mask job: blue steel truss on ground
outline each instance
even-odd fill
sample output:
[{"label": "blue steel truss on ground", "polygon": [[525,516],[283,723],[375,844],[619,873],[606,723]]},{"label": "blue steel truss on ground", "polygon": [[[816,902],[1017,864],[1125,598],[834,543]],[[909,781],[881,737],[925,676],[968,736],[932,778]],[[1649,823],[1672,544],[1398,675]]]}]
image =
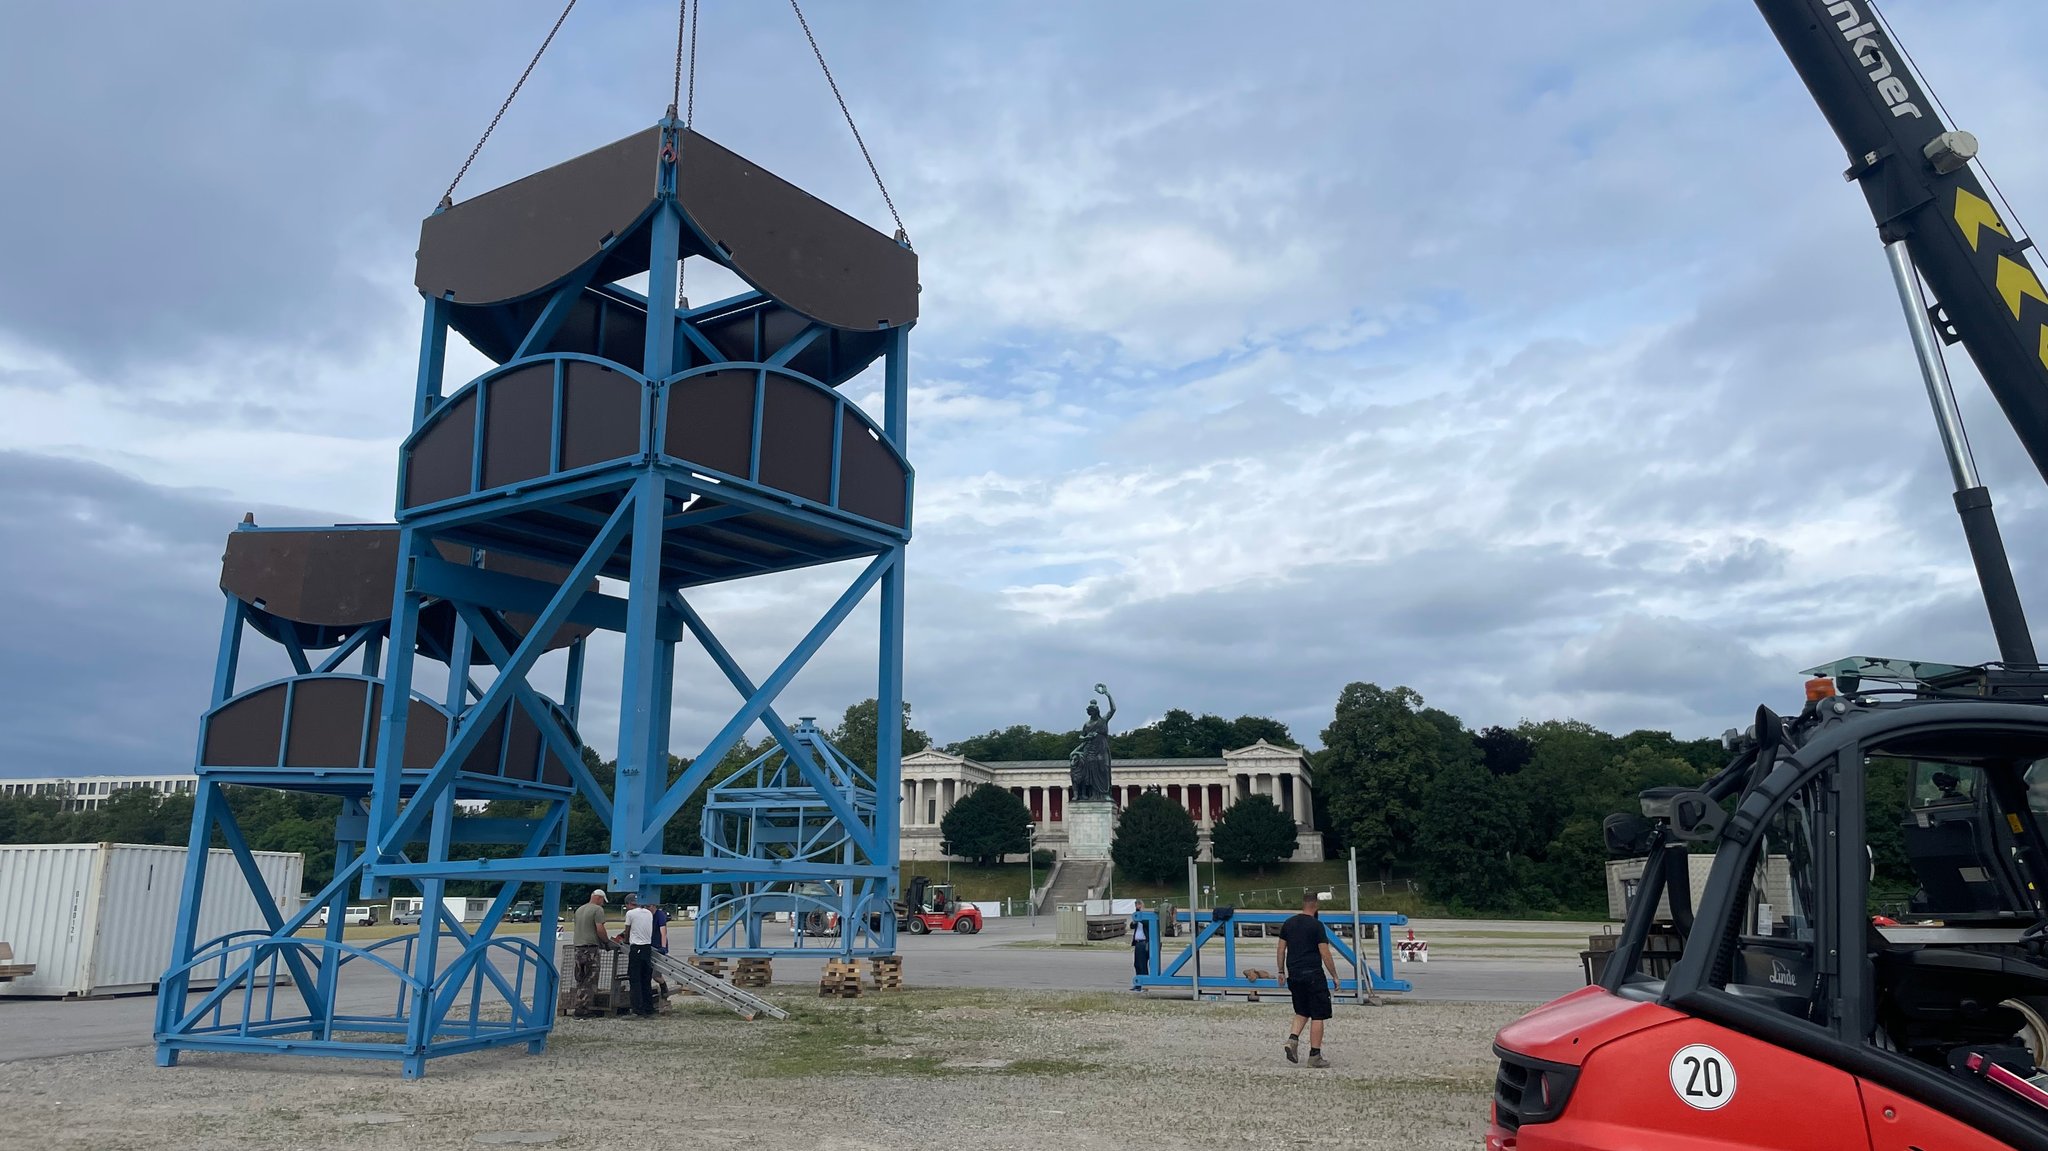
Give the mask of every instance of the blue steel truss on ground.
[{"label": "blue steel truss on ground", "polygon": [[[1196,991],[1205,994],[1285,992],[1285,975],[1272,967],[1277,940],[1266,936],[1290,918],[1295,912],[1238,910],[1220,921],[1212,910],[1175,912],[1175,921],[1184,933],[1192,926],[1196,934],[1163,965],[1158,911],[1140,911],[1132,917],[1145,923],[1149,951],[1146,975],[1133,977],[1137,987]],[[1360,999],[1360,977],[1367,993],[1411,991],[1413,985],[1392,975],[1394,945],[1390,929],[1407,924],[1407,918],[1399,913],[1328,911],[1319,915],[1334,956],[1338,978],[1331,991],[1336,998]],[[1376,962],[1364,959],[1355,940],[1347,937],[1354,927],[1361,936],[1369,927],[1377,946]],[[1243,971],[1272,972],[1258,978],[1247,977]],[[1220,952],[1207,946],[1221,938]],[[1240,951],[1250,952],[1240,969]],[[1241,938],[1248,928],[1257,932],[1248,938]]]},{"label": "blue steel truss on ground", "polygon": [[[670,119],[632,136],[437,212],[422,223],[416,278],[425,312],[411,432],[399,449],[396,524],[307,529],[237,528],[222,565],[227,608],[211,704],[201,722],[191,863],[155,1028],[162,1065],[186,1051],[268,1051],[395,1059],[412,1078],[435,1056],[518,1043],[541,1049],[558,1008],[557,923],[564,883],[657,899],[666,888],[694,888],[703,911],[697,949],[715,954],[887,954],[894,950],[900,726],[882,722],[871,773],[831,746],[807,718],[790,728],[775,710],[778,696],[871,591],[880,601],[875,697],[881,717],[900,714],[905,549],[910,539],[913,474],[906,457],[907,337],[918,311],[915,253]],[[843,565],[852,579],[773,669],[757,680],[738,664],[691,601],[697,587],[821,565]],[[232,811],[232,785],[338,795],[336,876],[295,913],[270,905]],[[577,722],[591,632],[623,635],[617,774],[606,788],[585,768]],[[705,651],[732,689],[730,718],[672,774],[669,731],[678,643]],[[202,940],[203,846],[218,839],[239,856],[270,929]],[[360,946],[343,937],[348,900],[387,898],[396,884],[418,891],[427,912],[414,930]],[[684,307],[676,288],[681,260],[708,259],[735,271],[753,290],[703,307]],[[281,646],[295,674],[241,689],[237,670],[250,632]],[[663,851],[663,830],[702,789],[704,846],[694,856]],[[451,330],[495,364],[450,393],[442,374]],[[707,791],[711,770],[758,723],[775,749]],[[569,855],[568,814],[579,795],[607,829],[604,850]],[[464,924],[442,902],[455,881],[486,884],[492,899],[480,922]],[[537,939],[499,930],[523,884],[542,892]],[[843,385],[872,370],[882,402],[879,421],[846,396]],[[786,947],[763,939],[762,920],[786,913],[796,931]],[[548,652],[562,651],[559,684],[535,682]]]}]

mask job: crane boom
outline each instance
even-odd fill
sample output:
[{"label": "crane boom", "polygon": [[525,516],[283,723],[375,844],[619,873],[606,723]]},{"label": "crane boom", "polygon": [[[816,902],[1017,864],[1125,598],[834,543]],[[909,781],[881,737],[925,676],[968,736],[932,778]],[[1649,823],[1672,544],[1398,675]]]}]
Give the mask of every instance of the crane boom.
[{"label": "crane boom", "polygon": [[[2003,661],[2012,665],[2039,664],[1987,489],[1979,481],[1937,340],[1963,343],[2035,466],[2048,480],[2048,295],[2024,252],[2032,241],[2016,238],[1990,202],[1969,163],[1976,153],[1976,139],[1944,124],[1937,104],[1921,86],[1869,0],[1755,0],[1758,8],[1849,155],[1847,178],[1859,183],[1883,241],[1955,483],[1955,501]],[[1921,294],[1921,278],[1933,287],[1939,303],[1930,309]]]},{"label": "crane boom", "polygon": [[1902,240],[1939,302],[1936,326],[1948,343],[1962,342],[2036,467],[2048,479],[2048,294],[2023,252],[2031,241],[2016,241],[1967,162],[1976,149],[1974,140],[1944,124],[1930,95],[1920,86],[1868,0],[1755,0],[1760,11],[1850,157],[1847,177],[1859,183],[1885,243]]}]

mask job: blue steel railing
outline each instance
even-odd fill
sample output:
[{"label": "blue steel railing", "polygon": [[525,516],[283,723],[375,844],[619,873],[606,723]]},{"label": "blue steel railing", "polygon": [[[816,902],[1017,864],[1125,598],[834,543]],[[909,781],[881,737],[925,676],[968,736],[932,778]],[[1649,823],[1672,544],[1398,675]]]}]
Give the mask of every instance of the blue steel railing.
[{"label": "blue steel railing", "polygon": [[[893,905],[878,892],[858,893],[850,912],[845,909],[840,897],[808,894],[781,890],[721,894],[700,910],[696,921],[694,950],[698,953],[733,956],[785,954],[793,950],[810,950],[852,955],[890,954],[895,948],[895,917]],[[760,939],[762,922],[770,915],[789,913],[793,937],[790,946],[765,946]],[[825,941],[809,930],[804,921],[821,912],[836,921],[837,935]]]},{"label": "blue steel railing", "polygon": [[[208,942],[190,961],[166,973],[165,985],[181,986],[212,974],[218,982],[193,1006],[164,1002],[159,1009],[158,1040],[177,1047],[319,1052],[382,1058],[443,1055],[525,1037],[543,1038],[550,1022],[559,977],[540,949],[524,937],[504,937],[465,951],[427,986],[410,974],[418,936],[404,934],[362,947],[319,938],[277,937],[261,931],[242,931]],[[341,1011],[337,991],[343,969],[360,962],[391,978],[394,994],[388,1011]],[[494,988],[507,1006],[506,1018],[485,1018],[483,1011],[488,988]],[[404,1037],[405,1042],[334,1040],[337,1031]],[[427,1009],[427,1027],[414,1026],[420,1005]],[[290,986],[280,1011],[279,984]],[[466,1008],[456,1009],[465,990],[469,994]]]},{"label": "blue steel railing", "polygon": [[[1158,911],[1137,912],[1132,918],[1145,924],[1149,951],[1148,975],[1133,978],[1138,987],[1180,989],[1223,992],[1284,991],[1284,972],[1274,971],[1271,978],[1248,979],[1239,969],[1239,926],[1260,926],[1260,946],[1270,946],[1262,928],[1285,923],[1295,912],[1235,910],[1227,921],[1218,921],[1209,910],[1173,912],[1173,920],[1184,931],[1194,928],[1193,937],[1163,966]],[[1331,991],[1338,997],[1361,997],[1360,975],[1366,984],[1362,992],[1403,992],[1412,990],[1412,984],[1393,976],[1393,940],[1389,929],[1407,924],[1406,916],[1399,913],[1328,911],[1319,916],[1335,956],[1339,977]],[[1356,940],[1348,940],[1335,929],[1351,927],[1355,921],[1361,936],[1370,927],[1377,944],[1376,962],[1361,962]],[[1221,965],[1217,967],[1213,953],[1197,953],[1220,936],[1222,941]],[[1245,970],[1269,970],[1265,965],[1255,960],[1246,964]]]}]

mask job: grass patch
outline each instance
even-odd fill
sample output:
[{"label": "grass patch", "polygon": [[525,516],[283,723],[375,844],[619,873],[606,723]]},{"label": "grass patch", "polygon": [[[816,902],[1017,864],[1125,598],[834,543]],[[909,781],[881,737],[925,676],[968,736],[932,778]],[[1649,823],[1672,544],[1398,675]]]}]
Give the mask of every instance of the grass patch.
[{"label": "grass patch", "polygon": [[1001,1071],[1005,1074],[1025,1076],[1056,1077],[1091,1073],[1101,1070],[1101,1065],[1084,1061],[1060,1059],[1026,1059],[1012,1062]]}]

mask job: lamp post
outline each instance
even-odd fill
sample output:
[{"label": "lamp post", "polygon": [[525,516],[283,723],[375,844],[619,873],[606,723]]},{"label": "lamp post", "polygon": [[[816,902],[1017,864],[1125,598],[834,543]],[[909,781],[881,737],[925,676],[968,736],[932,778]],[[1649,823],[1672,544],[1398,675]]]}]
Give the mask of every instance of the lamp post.
[{"label": "lamp post", "polygon": [[1027,903],[1029,922],[1035,927],[1035,842],[1038,829],[1036,824],[1027,822]]}]

